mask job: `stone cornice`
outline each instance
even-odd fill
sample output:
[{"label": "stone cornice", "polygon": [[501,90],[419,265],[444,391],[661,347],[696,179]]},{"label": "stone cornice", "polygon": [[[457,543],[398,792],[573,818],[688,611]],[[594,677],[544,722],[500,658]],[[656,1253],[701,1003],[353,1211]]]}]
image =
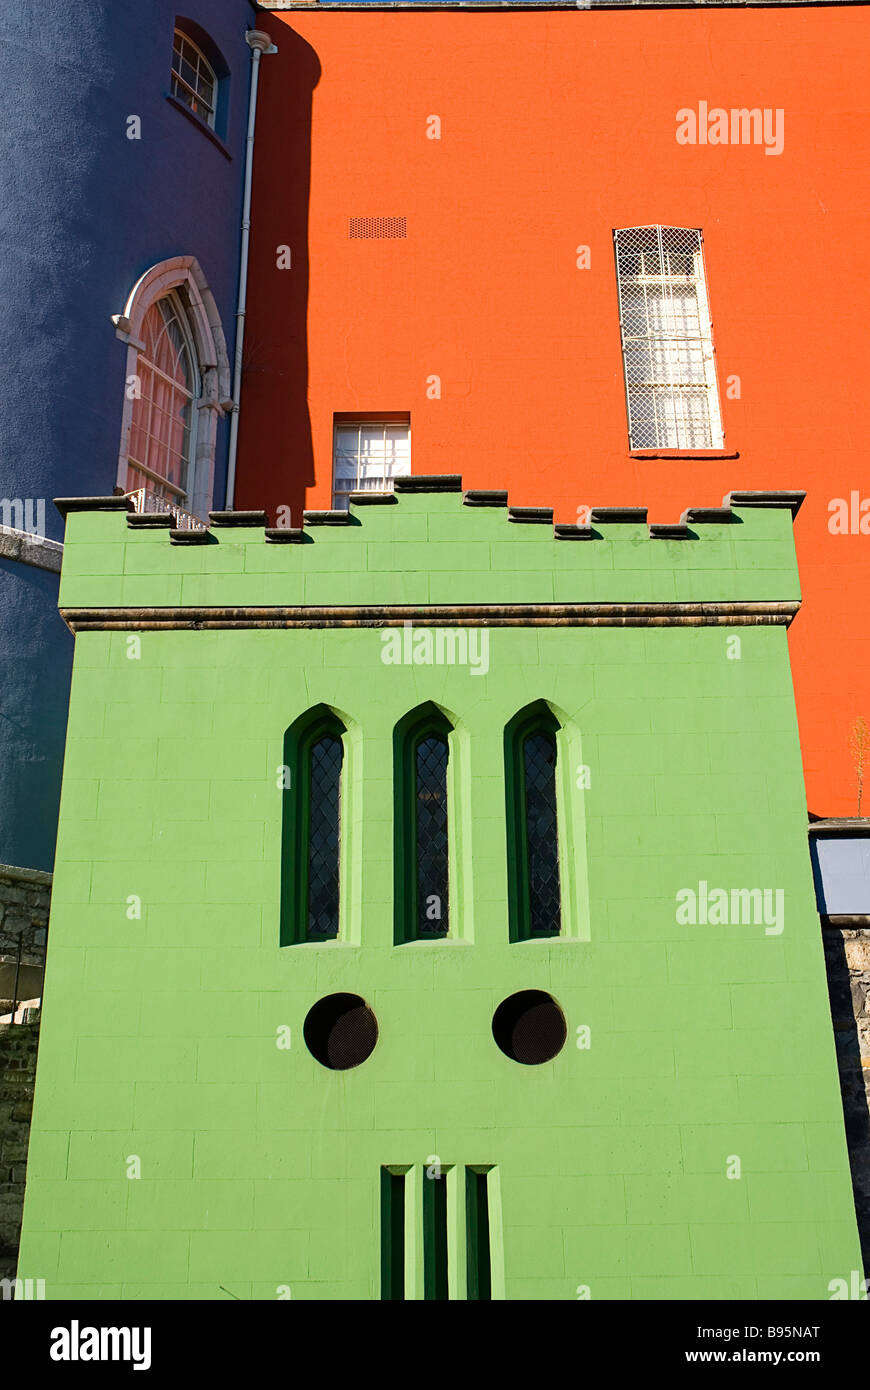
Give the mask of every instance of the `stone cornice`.
[{"label": "stone cornice", "polygon": [[15,866],[0,864],[0,879],[12,880],[18,882],[50,887],[52,883],[53,876],[51,872]]},{"label": "stone cornice", "polygon": [[808,829],[810,836],[820,838],[831,838],[835,837],[854,838],[870,837],[870,817],[844,817],[842,818],[831,818],[810,822]]},{"label": "stone cornice", "polygon": [[450,626],[500,628],[523,627],[610,627],[787,626],[798,611],[798,602],[722,602],[692,603],[632,603],[469,605],[296,606],[292,607],[151,607],[61,608],[61,616],[73,632],[104,631],[398,627],[409,622],[418,627]]},{"label": "stone cornice", "polygon": [[63,544],[26,532],[0,526],[0,558],[12,560],[30,566],[56,573],[60,572],[63,553]]},{"label": "stone cornice", "polygon": [[649,524],[646,510],[629,497],[621,506],[591,506],[581,525],[555,522],[552,507],[510,505],[504,491],[463,492],[460,475],[397,478],[395,492],[358,507],[305,511],[297,528],[271,528],[262,510],[215,511],[196,529],[142,521],[125,497],[62,499],[58,504],[67,517],[67,548],[59,604],[73,630],[220,627],[337,627],[423,624],[495,626],[708,626],[787,625],[798,610],[800,596],[791,522],[803,494],[753,492],[730,495],[720,507],[690,509],[678,522]]}]

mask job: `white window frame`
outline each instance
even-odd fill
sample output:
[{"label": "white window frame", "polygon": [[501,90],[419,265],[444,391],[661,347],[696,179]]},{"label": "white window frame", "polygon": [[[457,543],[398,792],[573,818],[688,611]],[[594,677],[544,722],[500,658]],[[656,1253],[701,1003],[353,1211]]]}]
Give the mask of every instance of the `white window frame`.
[{"label": "white window frame", "polygon": [[[199,418],[198,403],[202,393],[202,380],[198,367],[195,341],[190,327],[188,311],[179,291],[173,290],[150,307],[168,302],[180,327],[190,359],[193,377],[192,390],[184,393],[190,397],[190,418],[185,469],[187,488],[180,487],[167,478],[163,477],[145,464],[128,456],[128,469],[132,468],[175,496],[180,504],[187,503],[194,489],[196,462],[197,427]],[[146,358],[149,370],[155,375],[164,379],[170,387],[176,390],[181,389],[179,383],[165,374],[150,358]],[[137,352],[137,375],[139,365]]]},{"label": "white window frame", "polygon": [[192,340],[192,354],[200,385],[192,413],[190,456],[185,509],[195,517],[205,518],[211,508],[214,488],[215,452],[218,420],[233,408],[230,366],[224,333],[215,301],[199,264],[194,256],[178,256],[152,266],[134,286],[121,313],[113,316],[117,337],[127,345],[124,397],[116,485],[119,491],[126,492],[130,437],[134,401],[130,393],[130,384],[137,377],[138,353],[146,348],[141,334],[144,317],[153,304],[175,291],[183,293],[186,326]]},{"label": "white window frame", "polygon": [[[212,65],[198,44],[182,29],[175,28],[173,38],[170,90],[172,96],[188,108],[191,114],[204,121],[211,129],[215,129],[219,91],[219,79]],[[179,56],[191,65],[190,58],[184,51],[184,46],[191,50],[196,59],[194,86],[189,83],[176,68],[176,61]],[[212,88],[213,100],[212,105],[203,97],[197,85],[201,69],[205,71]],[[175,89],[176,82],[200,106],[205,108],[206,115],[195,109]],[[176,49],[176,42],[179,38],[183,44],[180,56]]]},{"label": "white window frame", "polygon": [[[393,476],[409,476],[411,469],[411,430],[410,417],[406,420],[390,420],[374,416],[357,419],[334,417],[333,428],[332,471],[332,508],[338,510],[344,510],[347,506],[338,499],[347,499],[349,493],[359,489],[359,452],[357,456],[356,488],[338,491],[336,487],[336,471],[337,446],[340,431],[356,428],[358,430],[379,428],[385,430],[392,428],[407,429],[408,447],[408,473]],[[375,496],[390,495],[394,490],[391,485],[380,489],[362,489],[368,494]],[[393,478],[385,480],[392,485]]]},{"label": "white window frame", "polygon": [[[636,450],[680,450],[686,452],[723,449],[724,440],[701,229],[651,225],[614,230],[614,240],[623,364],[630,449]],[[676,290],[694,289],[698,318],[698,332],[679,332],[675,313],[673,333],[655,332],[649,324],[647,333],[626,335],[627,292],[654,289],[666,300]],[[630,246],[633,233],[655,233],[659,272],[626,274],[625,257],[640,254],[638,248]],[[650,381],[633,381],[629,361],[631,350],[648,346],[650,359],[661,362]],[[640,422],[633,417],[632,393],[651,393],[654,404],[653,438],[641,437],[638,431],[650,429],[650,421]],[[676,238],[684,239],[679,255],[692,254],[693,274],[666,273],[667,254]],[[701,397],[706,405],[706,440],[699,445],[691,418],[684,410],[686,400]],[[680,371],[679,352],[687,347],[699,348],[703,367],[703,383]],[[656,407],[659,399],[668,407],[660,416]]]}]

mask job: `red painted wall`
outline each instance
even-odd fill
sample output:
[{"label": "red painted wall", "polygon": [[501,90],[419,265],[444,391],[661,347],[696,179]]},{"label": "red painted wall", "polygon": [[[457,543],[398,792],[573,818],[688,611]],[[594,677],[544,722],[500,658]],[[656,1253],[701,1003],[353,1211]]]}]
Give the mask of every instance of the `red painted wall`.
[{"label": "red painted wall", "polygon": [[[572,521],[582,504],[647,504],[651,520],[674,521],[685,506],[718,504],[730,488],[800,488],[809,494],[795,524],[805,601],[790,636],[811,812],[821,816],[855,814],[856,777],[848,747],[850,724],[870,712],[870,536],[830,534],[830,499],[870,495],[864,383],[870,343],[867,170],[870,166],[870,7],[865,8],[499,12],[295,11],[261,17],[281,51],[264,60],[256,148],[249,312],[236,506],[301,509],[330,506],[333,412],[411,411],[413,472],[461,472],[466,488],[508,488],[512,505],[554,505],[557,520]],[[638,460],[629,455],[611,229],[657,222],[702,227],[727,448],[737,459]],[[766,156],[763,146],[677,145],[675,112],[704,100],[712,106],[784,108],[784,153]],[[350,240],[346,221],[353,216],[406,216],[407,240]],[[442,119],[441,141],[425,138],[429,115]],[[576,247],[591,247],[591,269],[576,269]],[[442,399],[426,399],[427,377],[441,377]],[[725,399],[725,379],[740,376],[741,398]],[[290,246],[292,269],[277,269],[278,247]]]}]

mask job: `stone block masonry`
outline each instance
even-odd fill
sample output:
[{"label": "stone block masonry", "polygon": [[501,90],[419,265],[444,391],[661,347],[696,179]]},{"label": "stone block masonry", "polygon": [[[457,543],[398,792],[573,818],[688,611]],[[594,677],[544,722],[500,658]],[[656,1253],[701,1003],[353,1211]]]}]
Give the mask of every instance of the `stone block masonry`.
[{"label": "stone block masonry", "polygon": [[865,1267],[870,1270],[870,920],[861,926],[843,927],[822,918],[826,966],[855,1199]]},{"label": "stone block masonry", "polygon": [[[408,1298],[428,1297],[446,1249],[449,1297],[464,1298],[481,1267],[465,1256],[486,1241],[492,1297],[523,1299],[828,1299],[831,1282],[863,1275],[807,838],[807,816],[786,630],[800,603],[791,521],[798,496],[743,495],[661,530],[637,508],[592,509],[588,528],[555,528],[545,508],[510,509],[503,494],[460,494],[459,479],[401,479],[394,499],[309,516],[297,533],[269,532],[261,516],[217,514],[199,537],[130,523],[116,502],[95,499],[69,507],[61,608],[77,637],[19,1277],[46,1280],[46,1298],[377,1299],[398,1270]],[[281,938],[282,887],[305,861],[283,818],[303,779],[286,781],[286,731],[324,709],[343,730],[337,939]],[[436,710],[448,737],[449,929],[439,940],[395,935],[396,875],[403,835],[396,737],[418,710]],[[544,705],[555,732],[555,793],[561,914],[559,935],[532,938],[512,928],[518,864],[508,729]],[[384,661],[383,629],[413,625],[489,628],[488,666]],[[333,996],[358,996],[377,1017],[376,1046],[348,1070],[327,1066],[307,1022]],[[528,992],[553,996],[563,1023],[562,1043],[536,1066],[506,1052],[492,1024],[505,1003]],[[703,883],[743,893],[783,893],[782,929],[771,935],[753,917],[681,921],[678,895]],[[440,1164],[448,1177],[436,1201],[426,1173]]]},{"label": "stone block masonry", "polygon": [[[31,987],[44,967],[52,876],[49,872],[0,865],[0,1014],[8,1011],[12,1003],[11,993],[18,961],[23,969],[20,976],[21,986]],[[18,998],[35,997],[23,993],[19,990]],[[41,986],[37,992],[41,996]]]},{"label": "stone block masonry", "polygon": [[25,1188],[25,1175],[35,1078],[39,1026],[36,1022],[23,1025],[0,1025],[0,1279],[14,1277],[16,1271],[21,1218]]},{"label": "stone block masonry", "polygon": [[[25,1186],[25,1174],[36,1067],[39,1023],[35,1021],[20,1025],[0,1025],[0,1279],[15,1276]],[[0,1014],[10,1012],[16,971],[19,979],[19,997],[41,997],[52,878],[51,873],[0,864]],[[35,989],[32,995],[21,992]]]}]

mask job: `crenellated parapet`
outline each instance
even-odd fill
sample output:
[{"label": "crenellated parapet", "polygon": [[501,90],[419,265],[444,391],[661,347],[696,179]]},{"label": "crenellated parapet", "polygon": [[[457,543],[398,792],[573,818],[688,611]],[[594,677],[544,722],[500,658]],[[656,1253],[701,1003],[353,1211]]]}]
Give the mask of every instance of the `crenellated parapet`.
[{"label": "crenellated parapet", "polygon": [[67,533],[60,608],[72,630],[104,628],[382,625],[407,621],[483,625],[647,625],[788,624],[801,601],[791,521],[802,500],[801,492],[729,493],[721,508],[687,508],[675,525],[649,524],[644,507],[592,507],[581,525],[554,524],[552,509],[511,507],[506,492],[463,492],[459,476],[400,478],[392,495],[353,494],[347,511],[305,512],[301,528],[270,529],[264,512],[211,512],[208,528],[176,531],[169,516],[131,513],[126,498],[59,499],[57,505],[66,518]]}]

